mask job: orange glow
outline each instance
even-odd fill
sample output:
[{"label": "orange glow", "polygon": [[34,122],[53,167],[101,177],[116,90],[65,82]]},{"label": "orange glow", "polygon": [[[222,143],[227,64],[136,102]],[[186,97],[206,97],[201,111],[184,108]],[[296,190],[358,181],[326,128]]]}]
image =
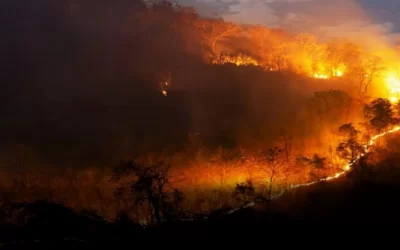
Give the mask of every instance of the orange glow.
[{"label": "orange glow", "polygon": [[[224,167],[217,164],[212,166],[206,163],[205,165],[196,169],[190,168],[185,170],[185,175],[191,178],[193,177],[192,186],[201,186],[205,188],[215,188],[234,187],[237,183],[241,183],[250,179],[255,180],[254,183],[264,185],[268,183],[268,178],[266,178],[266,173],[258,166],[250,164],[251,165],[241,164],[235,167],[235,166]],[[298,182],[299,178],[295,176],[290,179],[288,183],[296,183],[296,179],[298,184],[291,184],[288,188],[292,189],[304,186],[310,186],[325,181],[330,181],[341,177],[351,170],[352,166],[366,154],[369,152],[369,147],[375,144],[376,140],[387,135],[400,131],[400,125],[386,132],[376,135],[370,139],[368,143],[364,145],[365,153],[362,153],[354,158],[350,163],[344,165],[341,172],[332,173],[330,176],[314,181],[308,182]],[[288,189],[284,188],[273,198],[277,198],[283,194]],[[184,187],[188,187],[188,183],[182,184]],[[280,185],[279,181],[275,184]]]},{"label": "orange glow", "polygon": [[392,96],[391,98],[390,96],[390,100],[392,103],[396,103],[400,100],[396,97]]},{"label": "orange glow", "polygon": [[386,84],[389,91],[389,97],[388,95],[389,100],[393,103],[397,103],[399,101],[400,87],[400,82],[399,77],[396,77],[396,74],[392,72],[388,72],[385,77],[384,80]]},{"label": "orange glow", "polygon": [[[346,67],[342,64],[333,69],[328,69],[328,62],[324,62],[323,60],[315,61],[308,61],[304,60],[304,65],[297,70],[297,73],[310,75],[311,77],[319,79],[328,79],[334,77],[342,77],[346,71]],[[257,60],[249,56],[239,55],[238,56],[232,55],[228,55],[222,54],[212,60],[212,64],[220,64],[220,65],[229,63],[234,64],[238,66],[246,66],[250,65],[257,66],[262,66],[268,71],[277,71],[276,67],[272,67],[270,66],[264,65]],[[311,69],[311,64],[316,65],[316,70],[312,73],[310,73]],[[301,61],[301,56],[297,59]],[[285,67],[281,68],[284,69]]]},{"label": "orange glow", "polygon": [[[319,79],[328,79],[332,77],[341,77],[344,75],[345,67],[342,65],[332,70],[327,70],[327,67],[323,65],[327,64],[328,63],[320,62],[322,63],[318,63],[318,70],[312,74],[313,77]],[[331,73],[326,73],[328,72],[333,72]]]},{"label": "orange glow", "polygon": [[313,78],[324,79],[328,79],[329,77],[327,75],[315,73],[313,76],[315,77]]},{"label": "orange glow", "polygon": [[162,94],[165,96],[167,96],[167,91],[166,90],[162,90]]},{"label": "orange glow", "polygon": [[398,93],[400,90],[400,82],[395,76],[391,75],[389,75],[386,79],[386,81],[389,86],[391,90],[391,93]]},{"label": "orange glow", "polygon": [[[335,174],[326,178],[323,178],[317,181],[306,183],[295,185],[291,187],[293,188],[297,188],[303,186],[309,186],[320,182],[333,180],[338,178],[345,174],[347,172],[351,170],[351,166],[357,162],[360,158],[364,156],[364,152],[356,157],[348,164],[343,167],[343,171]],[[396,132],[400,130],[400,126],[398,126],[387,132],[382,133],[374,136],[369,142],[368,145],[364,145],[365,151],[369,152],[368,146],[372,146],[375,142],[378,139],[392,133]],[[283,194],[284,192],[280,193]]]},{"label": "orange glow", "polygon": [[216,58],[211,62],[214,64],[225,64],[230,63],[234,64],[238,66],[249,66],[247,65],[259,66],[259,62],[255,59],[249,56],[239,55],[222,55],[217,58]]},{"label": "orange glow", "polygon": [[[208,62],[215,64],[225,64],[230,63],[238,66],[249,65],[260,66],[266,71],[289,71],[317,79],[346,78],[350,91],[356,93],[362,100],[366,96],[373,98],[384,97],[394,102],[400,99],[400,55],[393,45],[373,31],[362,31],[356,36],[347,32],[329,37],[317,37],[317,34],[309,34],[305,33],[293,34],[260,25],[252,26],[244,26],[221,22],[209,23],[201,21],[198,25],[204,38],[205,50],[200,51]],[[385,76],[384,70],[389,68],[394,71]]]}]

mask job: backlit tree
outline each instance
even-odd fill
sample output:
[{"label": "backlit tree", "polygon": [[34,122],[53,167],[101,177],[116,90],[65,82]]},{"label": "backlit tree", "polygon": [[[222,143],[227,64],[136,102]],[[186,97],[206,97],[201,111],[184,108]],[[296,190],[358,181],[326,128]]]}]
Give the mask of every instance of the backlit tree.
[{"label": "backlit tree", "polygon": [[381,98],[378,98],[369,104],[364,107],[364,117],[375,130],[379,133],[383,131],[386,131],[389,126],[389,125],[393,124],[394,121],[393,116],[392,106],[389,100]]}]

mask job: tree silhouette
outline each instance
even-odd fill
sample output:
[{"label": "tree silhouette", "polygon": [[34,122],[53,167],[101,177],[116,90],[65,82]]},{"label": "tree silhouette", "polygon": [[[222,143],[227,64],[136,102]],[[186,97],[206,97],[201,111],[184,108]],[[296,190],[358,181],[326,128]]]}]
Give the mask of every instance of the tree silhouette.
[{"label": "tree silhouette", "polygon": [[394,120],[393,118],[393,114],[391,104],[389,100],[381,98],[378,98],[373,101],[369,104],[364,107],[364,117],[377,132],[379,133],[383,131],[386,131],[389,125],[393,124]]},{"label": "tree silhouette", "polygon": [[175,202],[179,202],[183,199],[181,195],[178,195],[179,191],[175,189],[171,186],[170,180],[168,175],[170,170],[170,166],[166,165],[162,162],[147,166],[136,163],[132,161],[127,162],[123,162],[115,167],[112,179],[114,181],[118,181],[125,177],[129,177],[134,180],[129,181],[118,189],[120,195],[127,192],[133,198],[136,205],[142,205],[147,202],[151,208],[153,217],[158,225],[163,221],[163,218],[169,218],[171,207],[169,203],[173,200]]},{"label": "tree silhouette", "polygon": [[312,171],[316,171],[318,176],[320,176],[322,171],[322,174],[325,170],[326,171],[328,165],[327,160],[328,159],[317,154],[314,154],[311,158],[303,157],[302,156],[299,160],[303,162],[307,165],[311,167]]},{"label": "tree silhouette", "polygon": [[349,124],[343,124],[343,125],[339,127],[339,133],[340,133],[345,136],[349,138],[357,138],[359,131],[355,129],[352,123],[347,123]]},{"label": "tree silhouette", "polygon": [[354,159],[359,155],[364,152],[364,150],[363,146],[359,143],[358,138],[359,130],[358,132],[350,122],[349,124],[345,124],[339,127],[339,131],[345,138],[344,140],[340,142],[336,149],[336,152],[339,157],[343,159],[348,160],[350,161]]},{"label": "tree silhouette", "polygon": [[319,156],[318,154],[314,154],[312,158],[304,158],[306,161],[307,162],[316,169],[325,169],[327,165],[326,160],[328,160],[324,157]]},{"label": "tree silhouette", "polygon": [[278,147],[274,147],[269,149],[266,153],[262,154],[261,165],[262,170],[267,174],[268,178],[269,185],[268,192],[268,198],[272,200],[273,194],[273,186],[276,180],[283,175],[286,170],[284,162],[284,150]]},{"label": "tree silhouette", "polygon": [[203,20],[198,22],[197,26],[199,30],[202,34],[202,37],[207,44],[211,50],[213,57],[216,55],[216,47],[218,42],[226,40],[230,38],[239,34],[241,29],[236,25],[231,23],[227,23],[221,20]]},{"label": "tree silhouette", "polygon": [[379,75],[383,68],[382,64],[382,60],[380,57],[374,56],[370,56],[365,59],[353,69],[354,74],[356,81],[358,85],[358,92],[360,100],[363,101],[365,98],[369,88],[373,82]]},{"label": "tree silhouette", "polygon": [[236,201],[237,201],[242,205],[254,200],[255,196],[255,189],[253,184],[251,180],[248,180],[248,181],[241,183],[236,184],[236,186],[233,192],[233,196]]}]

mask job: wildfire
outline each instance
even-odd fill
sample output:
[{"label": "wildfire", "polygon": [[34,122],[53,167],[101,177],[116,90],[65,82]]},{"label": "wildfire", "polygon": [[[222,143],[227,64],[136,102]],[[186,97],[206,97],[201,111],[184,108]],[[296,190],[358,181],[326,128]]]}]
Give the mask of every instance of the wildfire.
[{"label": "wildfire", "polygon": [[[314,78],[321,79],[328,79],[331,77],[327,74],[321,73],[314,73],[313,76]],[[343,71],[341,70],[336,70],[334,74],[335,77],[342,77],[343,75]]]},{"label": "wildfire", "polygon": [[[343,167],[343,171],[335,174],[335,175],[312,182],[300,184],[290,186],[289,190],[290,189],[292,189],[301,187],[306,186],[310,186],[324,181],[328,181],[332,180],[337,179],[343,175],[347,172],[351,170],[351,166],[357,162],[362,157],[366,154],[363,153],[362,153],[354,159],[348,164]],[[366,153],[370,150],[368,150],[368,146],[372,146],[378,138],[382,137],[389,134],[396,132],[400,130],[400,126],[398,126],[386,132],[376,135],[372,137],[368,144],[364,145],[365,151]],[[283,195],[287,190],[288,189],[282,189],[278,194],[273,197],[273,199],[276,199]],[[255,202],[251,202],[246,205],[242,208],[250,207],[254,206],[256,204]],[[235,208],[226,213],[232,213],[237,211],[241,209]]]},{"label": "wildfire", "polygon": [[[343,171],[335,174],[335,175],[320,179],[320,180],[308,183],[300,184],[291,187],[291,188],[295,188],[303,186],[309,186],[323,181],[327,181],[331,180],[336,179],[343,175],[347,172],[351,170],[351,166],[357,162],[362,157],[365,155],[364,153],[362,153],[356,157],[350,163],[345,166],[344,165]],[[368,151],[369,152],[368,146],[372,146],[375,142],[378,139],[386,135],[396,132],[400,130],[400,126],[398,126],[386,132],[373,136],[366,146],[365,144],[364,146],[366,154]]]},{"label": "wildfire", "polygon": [[244,66],[252,65],[255,66],[259,66],[259,62],[255,59],[249,56],[238,54],[240,55],[228,54],[221,54],[221,55],[213,59],[212,63],[215,64],[224,64],[231,63],[236,65],[239,66],[243,65]]},{"label": "wildfire", "polygon": [[313,78],[324,79],[328,79],[329,77],[327,75],[315,73],[313,76],[315,77]]},{"label": "wildfire", "polygon": [[242,59],[243,58],[239,58],[235,61],[237,62],[233,62],[238,66],[243,65],[253,65],[258,66],[258,62],[255,60],[250,58],[246,60]]},{"label": "wildfire", "polygon": [[400,87],[400,81],[398,76],[397,78],[395,74],[390,72],[386,77],[385,81],[390,92],[389,100],[393,103],[397,103],[399,101]]}]

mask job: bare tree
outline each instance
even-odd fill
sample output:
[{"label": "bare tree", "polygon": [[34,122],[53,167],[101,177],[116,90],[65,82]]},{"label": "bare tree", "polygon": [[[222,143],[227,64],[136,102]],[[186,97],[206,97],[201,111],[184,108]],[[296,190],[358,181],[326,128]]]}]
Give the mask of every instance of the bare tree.
[{"label": "bare tree", "polygon": [[219,147],[216,152],[212,155],[211,156],[210,161],[213,165],[213,169],[216,171],[210,174],[212,175],[210,176],[213,181],[219,185],[221,190],[224,188],[228,179],[229,175],[235,166],[236,160],[238,160],[240,156],[240,153],[225,150],[221,147]]},{"label": "bare tree", "polygon": [[294,139],[292,131],[291,131],[288,129],[284,129],[283,128],[281,137],[282,143],[282,147],[285,157],[286,163],[288,164],[290,163],[291,153],[292,153],[293,139]]},{"label": "bare tree", "polygon": [[202,33],[202,37],[210,48],[213,56],[217,55],[216,54],[216,47],[217,43],[226,40],[239,34],[242,28],[234,24],[225,22],[222,20],[205,20],[203,21],[199,21],[197,26]]},{"label": "bare tree", "polygon": [[254,181],[255,177],[255,176],[254,172],[255,168],[259,162],[258,157],[254,155],[247,153],[244,148],[240,148],[241,162],[241,163],[243,170],[247,175],[247,179],[250,181]]},{"label": "bare tree", "polygon": [[269,180],[268,196],[269,200],[273,198],[273,184],[274,186],[276,180],[283,175],[285,169],[285,165],[283,161],[283,149],[277,147],[273,147],[268,150],[264,155],[263,153],[263,157],[262,162],[263,160],[262,168],[267,175]]},{"label": "bare tree", "polygon": [[283,71],[281,70],[286,69],[289,67],[288,62],[289,62],[290,48],[287,44],[284,43],[274,46],[270,55],[271,59],[270,58],[272,69],[279,71]]},{"label": "bare tree", "polygon": [[362,102],[365,100],[368,90],[368,89],[384,68],[383,67],[382,60],[380,57],[374,56],[369,56],[366,61],[356,66],[353,70],[355,79],[358,86],[358,93],[359,97]]},{"label": "bare tree", "polygon": [[168,204],[170,201],[178,196],[174,195],[179,190],[174,189],[171,184],[169,176],[170,166],[166,165],[161,162],[147,166],[145,166],[132,161],[128,162],[123,162],[114,168],[113,181],[118,181],[125,177],[130,177],[131,180],[124,184],[118,189],[119,193],[127,192],[134,200],[136,205],[143,205],[144,203],[148,203],[151,209],[152,214],[157,224],[159,224],[165,219],[169,218],[169,211],[170,205]]}]

